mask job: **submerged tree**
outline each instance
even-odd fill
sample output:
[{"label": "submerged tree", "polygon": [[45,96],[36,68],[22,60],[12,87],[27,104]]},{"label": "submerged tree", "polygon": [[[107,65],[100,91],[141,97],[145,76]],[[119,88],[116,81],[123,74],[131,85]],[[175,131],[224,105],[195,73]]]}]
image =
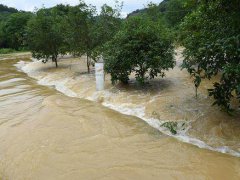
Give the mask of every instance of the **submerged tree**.
[{"label": "submerged tree", "polygon": [[226,0],[210,0],[208,1],[203,1],[198,9],[190,15],[186,17],[184,22],[181,25],[181,39],[182,45],[186,48],[184,52],[184,58],[183,68],[186,68],[191,75],[196,79],[194,81],[197,88],[200,84],[202,79],[206,78],[210,79],[220,73],[221,78],[220,81],[214,84],[214,88],[209,90],[209,94],[215,98],[214,106],[216,104],[230,111],[231,109],[231,99],[237,98],[240,103],[240,4],[238,0],[234,0],[230,3]]},{"label": "submerged tree", "polygon": [[66,45],[64,37],[64,23],[63,25],[64,16],[68,8],[63,5],[59,5],[55,7],[50,9],[46,9],[44,8],[38,11],[34,17],[29,21],[28,26],[28,41],[29,47],[32,52],[34,57],[38,59],[42,59],[45,64],[50,58],[55,64],[57,68],[58,66],[58,58],[59,54],[65,54],[66,52]]},{"label": "submerged tree", "polygon": [[88,72],[90,72],[90,62],[89,57],[91,53],[89,53],[94,46],[93,40],[95,40],[90,37],[91,28],[93,21],[93,17],[96,11],[94,7],[87,6],[84,2],[80,1],[79,5],[70,8],[69,12],[68,12],[65,25],[66,25],[66,32],[65,37],[69,48],[69,52],[76,56],[82,57],[81,56],[85,54],[86,54],[87,58],[87,64]]},{"label": "submerged tree", "polygon": [[139,83],[144,84],[146,79],[152,79],[159,75],[163,77],[165,75],[163,71],[174,67],[175,63],[173,56],[173,48],[172,43],[167,34],[164,28],[159,24],[153,22],[150,18],[146,17],[133,17],[128,19],[125,23],[123,27],[106,46],[107,50],[104,55],[105,61],[105,66],[106,72],[111,74],[112,82],[115,83],[118,81],[125,83],[127,83],[129,79],[129,75],[134,71],[136,79]]},{"label": "submerged tree", "polygon": [[96,13],[96,9],[92,6],[88,6],[83,2],[81,0],[79,6],[71,7],[68,15],[66,24],[67,28],[66,38],[69,45],[70,52],[78,56],[86,55],[87,59],[87,64],[88,72],[90,72],[90,67],[92,59],[96,59],[102,53],[104,44],[111,39],[118,30],[120,26],[121,21],[120,16],[120,10],[118,4],[116,4],[116,8],[113,8],[107,5],[102,5],[101,12],[98,16]]}]

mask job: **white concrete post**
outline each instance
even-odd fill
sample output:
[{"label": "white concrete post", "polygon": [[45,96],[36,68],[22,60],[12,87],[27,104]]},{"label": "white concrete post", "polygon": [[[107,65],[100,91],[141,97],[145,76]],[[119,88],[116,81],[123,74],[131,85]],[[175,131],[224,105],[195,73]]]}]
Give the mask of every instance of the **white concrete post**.
[{"label": "white concrete post", "polygon": [[96,89],[97,91],[101,91],[104,90],[104,78],[105,80],[104,75],[104,64],[102,60],[99,62],[95,63],[95,68],[96,84]]}]

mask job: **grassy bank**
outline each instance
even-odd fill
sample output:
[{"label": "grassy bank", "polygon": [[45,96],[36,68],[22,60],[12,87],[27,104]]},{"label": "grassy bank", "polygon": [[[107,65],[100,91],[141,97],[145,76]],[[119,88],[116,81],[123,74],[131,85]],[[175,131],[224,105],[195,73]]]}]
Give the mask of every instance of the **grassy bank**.
[{"label": "grassy bank", "polygon": [[20,50],[16,50],[8,48],[4,48],[0,49],[0,55],[3,54],[8,54],[15,53],[28,52],[28,50],[24,49]]}]

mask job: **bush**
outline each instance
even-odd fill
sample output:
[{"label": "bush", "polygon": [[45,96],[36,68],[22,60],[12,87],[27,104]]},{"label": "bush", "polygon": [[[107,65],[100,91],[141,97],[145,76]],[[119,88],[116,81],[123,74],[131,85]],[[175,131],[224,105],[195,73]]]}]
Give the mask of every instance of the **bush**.
[{"label": "bush", "polygon": [[137,81],[141,84],[145,83],[146,79],[152,79],[159,75],[163,77],[165,76],[164,71],[174,67],[175,63],[173,55],[174,49],[172,43],[169,39],[165,29],[158,23],[153,22],[152,20],[146,17],[140,16],[142,17],[134,17],[127,19],[123,27],[113,38],[106,46],[106,51],[104,52],[105,64],[105,68],[106,72],[111,74],[112,83],[116,83],[118,81],[125,83],[127,83],[129,79],[129,75],[133,72]]}]

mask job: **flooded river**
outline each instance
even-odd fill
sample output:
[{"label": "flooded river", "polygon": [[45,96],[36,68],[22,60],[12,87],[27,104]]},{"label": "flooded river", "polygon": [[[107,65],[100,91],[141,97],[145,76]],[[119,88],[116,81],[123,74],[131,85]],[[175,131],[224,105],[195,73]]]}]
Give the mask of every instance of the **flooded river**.
[{"label": "flooded river", "polygon": [[[74,59],[61,60],[59,69],[55,69],[53,63],[43,64],[39,62],[30,62],[29,53],[16,55],[0,57],[0,180],[23,180],[42,179],[46,180],[59,179],[65,180],[92,179],[202,179],[240,179],[240,116],[236,113],[232,118],[209,104],[213,101],[207,97],[206,89],[213,83],[205,81],[200,90],[198,99],[194,99],[194,89],[187,73],[180,70],[179,65],[181,61],[180,55],[177,56],[177,68],[168,72],[166,79],[157,79],[151,82],[147,88],[138,87],[133,79],[127,87],[120,85],[113,87],[110,82],[109,77],[106,77],[106,90],[99,92],[95,92],[94,74],[86,74],[86,68],[82,61]],[[162,123],[172,121],[177,123],[177,134],[173,135]]]}]

